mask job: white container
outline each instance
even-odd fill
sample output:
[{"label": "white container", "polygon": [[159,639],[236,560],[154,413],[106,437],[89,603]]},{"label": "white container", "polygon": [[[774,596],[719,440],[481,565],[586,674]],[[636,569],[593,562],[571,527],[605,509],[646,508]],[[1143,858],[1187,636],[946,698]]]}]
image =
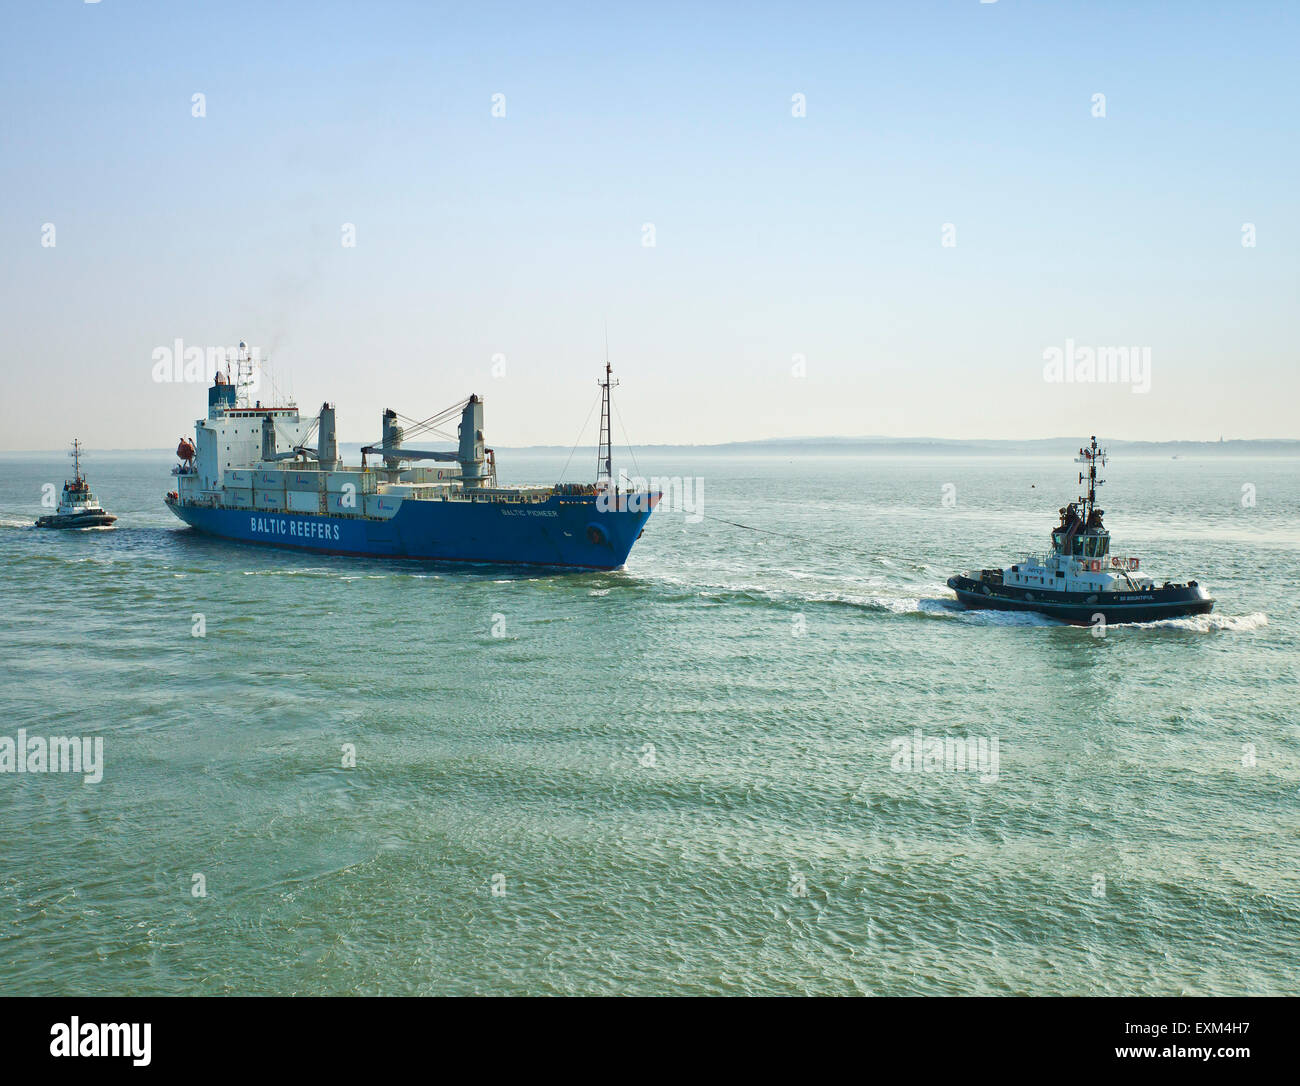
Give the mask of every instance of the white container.
[{"label": "white container", "polygon": [[310,492],[290,490],[286,493],[288,511],[294,512],[315,514],[321,512],[321,495],[316,492]]},{"label": "white container", "polygon": [[400,508],[403,498],[389,494],[381,495],[367,495],[365,499],[365,511],[367,516],[372,517],[389,518],[395,515]]},{"label": "white container", "polygon": [[331,493],[339,493],[343,491],[345,486],[352,485],[358,495],[371,493],[375,492],[377,478],[375,472],[347,471],[325,473],[326,490]]},{"label": "white container", "polygon": [[322,473],[318,471],[307,472],[301,471],[285,472],[285,485],[287,490],[317,494],[321,491]]},{"label": "white container", "polygon": [[445,484],[460,476],[459,465],[449,465],[443,467],[423,466],[410,469],[401,473],[399,477],[402,483],[413,484],[435,485],[440,483]]},{"label": "white container", "polygon": [[223,482],[226,487],[243,489],[250,488],[253,484],[253,471],[248,469],[228,469],[223,474]]},{"label": "white container", "polygon": [[279,510],[285,508],[285,496],[283,491],[277,490],[258,490],[254,489],[254,507],[260,509],[268,509]]},{"label": "white container", "polygon": [[268,489],[283,490],[285,483],[285,471],[257,471],[255,476],[253,485],[259,489]]},{"label": "white container", "polygon": [[326,498],[326,511],[331,514],[356,516],[363,514],[364,508],[365,496],[333,493],[327,493]]},{"label": "white container", "polygon": [[248,509],[253,508],[253,491],[249,488],[236,488],[226,487],[223,492],[222,503],[227,506],[242,509]]}]

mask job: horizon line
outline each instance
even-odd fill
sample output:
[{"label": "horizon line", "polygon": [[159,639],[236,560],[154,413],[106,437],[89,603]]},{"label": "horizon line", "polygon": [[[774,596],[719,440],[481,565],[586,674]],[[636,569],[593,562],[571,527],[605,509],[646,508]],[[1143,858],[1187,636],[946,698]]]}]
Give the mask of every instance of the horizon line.
[{"label": "horizon line", "polygon": [[[1074,442],[1082,439],[1075,437],[1020,438],[975,438],[899,437],[868,435],[864,436],[783,437],[750,439],[709,444],[693,443],[644,443],[616,445],[614,449],[679,449],[718,450],[741,447],[794,445],[813,446],[819,444],[927,444],[941,446],[981,445],[987,446],[1036,445]],[[1119,438],[1108,438],[1105,443],[1126,446],[1205,446],[1209,448],[1256,445],[1292,445],[1300,447],[1300,438],[1279,437],[1257,438],[1235,438],[1221,437],[1217,439],[1192,439],[1186,438],[1158,440]],[[515,446],[508,445],[492,446],[505,451],[562,451],[597,448],[596,444],[587,445],[534,444]],[[95,447],[96,451],[106,453],[168,453],[170,446],[153,447]],[[69,446],[55,448],[33,449],[0,449],[0,455],[23,454],[66,453]],[[340,447],[360,447],[367,442],[341,442]]]}]

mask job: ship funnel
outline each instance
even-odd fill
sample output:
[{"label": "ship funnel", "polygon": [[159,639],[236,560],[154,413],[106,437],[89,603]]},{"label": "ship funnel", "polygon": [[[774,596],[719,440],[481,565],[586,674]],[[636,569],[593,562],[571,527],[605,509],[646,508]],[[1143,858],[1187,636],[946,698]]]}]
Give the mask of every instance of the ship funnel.
[{"label": "ship funnel", "polygon": [[276,433],[272,416],[268,414],[263,417],[261,427],[262,461],[272,461],[276,459]]},{"label": "ship funnel", "polygon": [[489,473],[485,466],[483,423],[483,403],[477,395],[471,395],[463,410],[459,430],[459,444],[458,459],[460,463],[463,485],[467,488],[482,486]]},{"label": "ship funnel", "polygon": [[333,471],[339,469],[339,461],[336,431],[335,409],[325,402],[320,411],[318,429],[318,447],[320,468],[324,471]]},{"label": "ship funnel", "polygon": [[397,425],[395,412],[389,409],[384,412],[382,436],[382,449],[384,456],[385,467],[390,470],[397,470],[400,466],[402,460],[398,457],[388,455],[387,450],[400,448],[404,433],[403,429]]}]

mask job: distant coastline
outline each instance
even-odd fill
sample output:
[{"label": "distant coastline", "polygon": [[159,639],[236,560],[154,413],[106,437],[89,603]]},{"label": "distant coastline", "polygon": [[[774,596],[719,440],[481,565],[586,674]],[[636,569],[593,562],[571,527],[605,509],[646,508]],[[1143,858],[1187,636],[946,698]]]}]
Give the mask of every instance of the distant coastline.
[{"label": "distant coastline", "polygon": [[[1087,441],[1087,436],[1016,440],[1012,439],[960,439],[876,437],[778,438],[704,446],[636,446],[651,449],[703,449],[740,452],[817,452],[906,453],[949,455],[1072,454]],[[1157,442],[1107,439],[1106,450],[1134,455],[1300,455],[1300,439],[1252,439],[1209,441],[1182,440]]]},{"label": "distant coastline", "polygon": [[[630,446],[634,451],[751,454],[808,454],[1019,455],[1070,455],[1087,440],[1082,436],[1074,438],[1015,439],[957,439],[869,437],[822,437],[776,438],[705,445],[651,444]],[[1219,441],[1137,441],[1111,439],[1106,441],[1107,451],[1133,456],[1300,456],[1300,439],[1227,439]],[[565,445],[497,446],[499,452],[568,454],[573,447]],[[93,449],[99,453],[170,454],[171,448],[149,449]],[[57,449],[0,451],[0,456],[48,455],[67,451],[61,447]],[[359,455],[360,443],[340,442],[340,449],[355,459]],[[579,445],[573,455],[594,454],[595,446]]]}]

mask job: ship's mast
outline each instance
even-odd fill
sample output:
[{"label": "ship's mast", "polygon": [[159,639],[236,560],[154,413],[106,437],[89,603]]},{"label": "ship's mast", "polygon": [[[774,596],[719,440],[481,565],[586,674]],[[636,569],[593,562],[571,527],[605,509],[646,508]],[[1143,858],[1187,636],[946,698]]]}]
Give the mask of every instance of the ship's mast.
[{"label": "ship's mast", "polygon": [[612,480],[612,448],[610,415],[611,407],[610,395],[612,387],[616,387],[618,382],[612,378],[612,368],[607,359],[605,370],[605,379],[597,382],[602,390],[602,411],[598,449],[597,475],[596,480],[598,484],[603,480]]},{"label": "ship's mast", "polygon": [[[255,361],[245,342],[240,341],[236,357],[236,373],[235,377],[236,393],[236,405],[242,407],[251,407],[250,401],[249,390],[256,384]],[[227,379],[229,383],[229,359],[227,359]]]},{"label": "ship's mast", "polygon": [[79,463],[80,447],[80,443],[78,439],[74,439],[71,455],[74,460],[74,484],[80,486],[82,479]]},{"label": "ship's mast", "polygon": [[[1087,489],[1086,496],[1080,499],[1082,503],[1082,518],[1085,529],[1088,524],[1096,504],[1096,487],[1105,480],[1098,480],[1097,468],[1099,464],[1104,466],[1106,462],[1104,450],[1098,445],[1097,438],[1093,434],[1089,447],[1082,451],[1089,467],[1086,475]],[[1081,485],[1085,482],[1085,474],[1080,472],[1079,481]]]}]

